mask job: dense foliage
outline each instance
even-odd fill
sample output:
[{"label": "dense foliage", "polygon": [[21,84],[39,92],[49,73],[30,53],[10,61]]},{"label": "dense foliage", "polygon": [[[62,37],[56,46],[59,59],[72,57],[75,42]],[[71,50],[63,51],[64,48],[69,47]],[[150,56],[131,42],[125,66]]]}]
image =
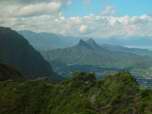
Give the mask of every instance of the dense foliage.
[{"label": "dense foliage", "polygon": [[0,64],[0,81],[11,80],[24,80],[24,78],[21,73],[14,68],[8,65]]},{"label": "dense foliage", "polygon": [[44,80],[22,81],[0,81],[0,114],[58,114],[152,114],[152,90],[147,90],[141,89],[133,77],[129,73],[125,72],[121,72],[116,74],[107,76],[104,80],[97,81],[94,74],[90,73],[75,73],[72,79],[66,80],[57,84],[52,84],[49,82]]}]

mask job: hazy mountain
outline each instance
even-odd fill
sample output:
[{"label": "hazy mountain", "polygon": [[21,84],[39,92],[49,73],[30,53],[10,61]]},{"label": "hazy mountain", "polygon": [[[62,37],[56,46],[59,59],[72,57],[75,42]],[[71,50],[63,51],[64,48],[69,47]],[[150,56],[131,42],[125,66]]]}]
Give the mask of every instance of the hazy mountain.
[{"label": "hazy mountain", "polygon": [[[45,50],[49,50],[59,48],[63,48],[75,45],[78,41],[78,40],[82,38],[79,37],[65,36],[57,34],[52,33],[48,33],[42,32],[38,33],[30,31],[25,30],[23,31],[17,31],[22,35],[37,49],[41,51]],[[151,47],[152,41],[150,37],[135,37],[137,36],[131,37],[121,37],[117,36],[119,37],[115,37],[105,38],[104,37],[98,38],[94,38],[98,43],[98,44],[102,45],[104,44],[117,45],[131,47],[135,48],[152,49],[152,45]],[[87,37],[83,37],[84,40],[88,39]]]},{"label": "hazy mountain", "polygon": [[130,48],[122,46],[109,44],[104,44],[101,46],[109,50],[116,52],[122,52],[131,53],[142,56],[147,56],[152,57],[152,51],[147,49],[134,48]]},{"label": "hazy mountain", "polygon": [[31,44],[32,45],[38,50],[41,51],[54,49],[59,48],[63,48],[68,47],[74,45],[77,41],[78,43],[78,39],[80,38],[78,38],[73,37],[67,36],[68,37],[64,36],[51,33],[42,33],[44,32],[38,33],[30,31],[19,31],[19,33],[25,37]]},{"label": "hazy mountain", "polygon": [[58,76],[56,76],[48,62],[46,62],[40,54],[40,53],[35,50],[28,42],[27,40],[26,40],[20,35],[16,32],[10,29],[11,28],[6,28],[0,27],[0,63],[8,64],[16,68],[28,78],[44,77],[48,77],[52,79],[58,79]]},{"label": "hazy mountain", "polygon": [[92,48],[97,49],[101,49],[101,46],[98,45],[95,41],[96,40],[94,40],[90,38],[91,39],[86,40],[86,43],[90,45]]},{"label": "hazy mountain", "polygon": [[104,38],[95,38],[95,39],[100,45],[104,44],[108,44],[117,45],[130,47],[134,48],[149,49],[151,50],[152,48],[152,38],[150,37],[140,37],[136,36],[132,37],[125,37],[121,36],[123,37],[118,37]]},{"label": "hazy mountain", "polygon": [[53,84],[49,83],[46,81],[30,81],[18,82],[8,81],[0,82],[0,114],[151,114],[152,104],[151,106],[152,100],[152,90],[145,89],[141,88],[133,77],[128,73],[123,72],[114,75],[106,76],[106,78],[102,80],[96,80],[95,75],[91,73],[78,73],[74,74],[73,78],[69,80],[63,81],[63,83]]},{"label": "hazy mountain", "polygon": [[78,44],[74,46],[68,48],[62,49],[57,49],[49,51],[47,51],[42,53],[46,60],[50,62],[56,61],[70,65],[76,64],[83,65],[97,65],[101,66],[110,67],[122,68],[138,66],[139,68],[140,66],[142,67],[149,64],[147,63],[152,61],[147,57],[147,58],[140,56],[134,53],[132,53],[125,51],[119,51],[115,50],[112,48],[98,45],[94,40],[90,39],[86,41],[80,40]]}]

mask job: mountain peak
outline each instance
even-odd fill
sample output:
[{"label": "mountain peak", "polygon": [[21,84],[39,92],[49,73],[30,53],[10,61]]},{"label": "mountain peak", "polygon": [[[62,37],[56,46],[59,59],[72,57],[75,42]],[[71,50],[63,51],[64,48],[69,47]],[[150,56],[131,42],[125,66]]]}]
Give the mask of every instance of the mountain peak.
[{"label": "mountain peak", "polygon": [[95,44],[95,40],[91,38],[89,38],[89,39],[85,41],[90,42],[94,42]]},{"label": "mountain peak", "polygon": [[85,41],[81,39],[80,40],[78,44],[78,46],[79,46],[83,47],[81,46],[93,49],[96,49],[100,47],[94,40],[90,38],[91,39],[89,39],[86,41]]},{"label": "mountain peak", "polygon": [[93,48],[99,48],[100,47],[96,42],[94,39],[91,38],[89,39],[85,42]]},{"label": "mountain peak", "polygon": [[94,39],[91,38],[86,41],[86,42],[91,45],[97,45]]},{"label": "mountain peak", "polygon": [[84,40],[80,39],[79,43],[86,43]]},{"label": "mountain peak", "polygon": [[88,47],[89,46],[88,43],[81,39],[80,40],[78,44],[78,46],[87,46]]}]

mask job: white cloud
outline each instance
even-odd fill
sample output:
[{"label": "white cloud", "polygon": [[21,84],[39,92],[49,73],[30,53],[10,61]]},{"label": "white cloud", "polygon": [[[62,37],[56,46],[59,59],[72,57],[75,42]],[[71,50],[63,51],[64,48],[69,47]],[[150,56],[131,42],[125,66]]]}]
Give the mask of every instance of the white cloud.
[{"label": "white cloud", "polygon": [[1,5],[2,4],[8,5],[12,4],[10,5],[18,4],[27,5],[32,4],[43,3],[46,2],[44,3],[55,2],[59,2],[63,4],[66,4],[70,1],[72,0],[0,0]]},{"label": "white cloud", "polygon": [[[24,16],[28,16],[43,15],[48,14],[52,15],[56,15],[60,13],[61,12],[61,8],[64,7],[66,6],[64,5],[68,5],[72,4],[72,1],[70,0],[42,0],[44,1],[40,0],[16,0],[10,1],[12,0],[5,0],[7,1],[2,0],[1,2],[0,0],[0,17],[11,18],[9,17]],[[7,4],[8,3],[10,4]]]},{"label": "white cloud", "polygon": [[5,26],[10,27],[17,30],[25,30],[23,29],[39,32],[50,32],[59,34],[76,36],[101,37],[126,36],[151,36],[152,38],[152,16],[145,15],[137,16],[115,16],[115,8],[114,8],[110,6],[105,7],[105,8],[100,15],[93,15],[83,16],[65,17],[61,11],[62,7],[65,5],[69,5],[72,3],[71,0],[46,0],[39,2],[37,2],[41,0],[35,0],[29,4],[23,0],[17,0],[21,2],[17,4],[7,5],[0,4],[0,26]]},{"label": "white cloud", "polygon": [[37,15],[45,14],[49,13],[47,14],[51,13],[49,14],[53,13],[57,13],[59,10],[61,6],[62,5],[58,2],[52,2],[48,3],[44,3],[38,4],[33,4],[22,7],[19,8],[19,10],[16,15],[19,16],[30,16]]},{"label": "white cloud", "polygon": [[47,15],[43,15],[41,16],[30,17],[26,18],[10,19],[8,24],[8,20],[6,20],[6,22],[2,21],[8,25],[11,25],[13,28],[18,29],[28,29],[39,32],[47,32],[60,33],[66,35],[80,36],[97,37],[103,37],[122,36],[152,36],[152,27],[151,29],[152,23],[152,17],[150,16],[144,17],[143,19],[143,16],[131,16],[133,17],[125,16],[121,17],[111,16],[94,16],[74,17],[68,17],[68,18],[61,15],[57,17]]},{"label": "white cloud", "polygon": [[80,33],[87,33],[88,30],[88,26],[84,25],[81,25],[79,29]]},{"label": "white cloud", "polygon": [[102,15],[107,16],[115,15],[116,11],[114,7],[110,6],[106,6],[101,13]]},{"label": "white cloud", "polygon": [[39,32],[51,32],[59,34],[77,36],[99,37],[104,37],[123,36],[152,36],[152,27],[151,29],[152,23],[152,17],[150,16],[124,16],[120,17],[114,16],[94,16],[74,17],[65,17],[62,15],[55,16],[51,15],[42,15],[38,16],[27,17],[17,18],[10,18],[3,20],[5,19],[0,18],[0,25],[3,26],[8,26],[13,28],[17,30],[25,30],[23,29]]}]

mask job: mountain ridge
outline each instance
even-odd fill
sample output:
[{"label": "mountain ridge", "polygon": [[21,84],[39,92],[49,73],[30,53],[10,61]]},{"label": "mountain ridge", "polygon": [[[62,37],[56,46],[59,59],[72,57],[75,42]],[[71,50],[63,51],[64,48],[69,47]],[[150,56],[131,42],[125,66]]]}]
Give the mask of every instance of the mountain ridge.
[{"label": "mountain ridge", "polygon": [[45,77],[45,76],[49,78],[54,79],[58,77],[57,75],[52,69],[49,63],[45,60],[44,59],[39,52],[34,49],[29,43],[28,41],[23,38],[25,37],[23,37],[15,31],[10,28],[0,27],[0,54],[1,52],[0,59],[0,63],[4,64],[8,64],[18,69],[26,78],[30,78]]},{"label": "mountain ridge", "polygon": [[78,42],[78,39],[75,37],[67,36],[63,36],[58,34],[52,33],[48,33],[42,32],[38,33],[30,31],[24,30],[22,31],[18,31],[18,33],[22,35],[22,37],[23,35],[25,39],[29,41],[32,46],[39,51],[52,50],[52,49],[63,48],[72,46],[76,43],[74,42]]},{"label": "mountain ridge", "polygon": [[[92,39],[90,44],[88,41],[80,40],[79,43],[74,46],[68,48],[60,49],[56,49],[51,51],[47,51],[41,54],[45,57],[45,59],[51,63],[51,61],[60,61],[67,64],[76,64],[93,65],[97,65],[118,66],[122,67],[127,66],[129,67],[133,65],[138,65],[142,64],[146,61],[143,56],[136,55],[135,53],[123,52],[117,52],[104,47],[99,45],[93,40]],[[149,61],[148,59],[147,61]]]}]

